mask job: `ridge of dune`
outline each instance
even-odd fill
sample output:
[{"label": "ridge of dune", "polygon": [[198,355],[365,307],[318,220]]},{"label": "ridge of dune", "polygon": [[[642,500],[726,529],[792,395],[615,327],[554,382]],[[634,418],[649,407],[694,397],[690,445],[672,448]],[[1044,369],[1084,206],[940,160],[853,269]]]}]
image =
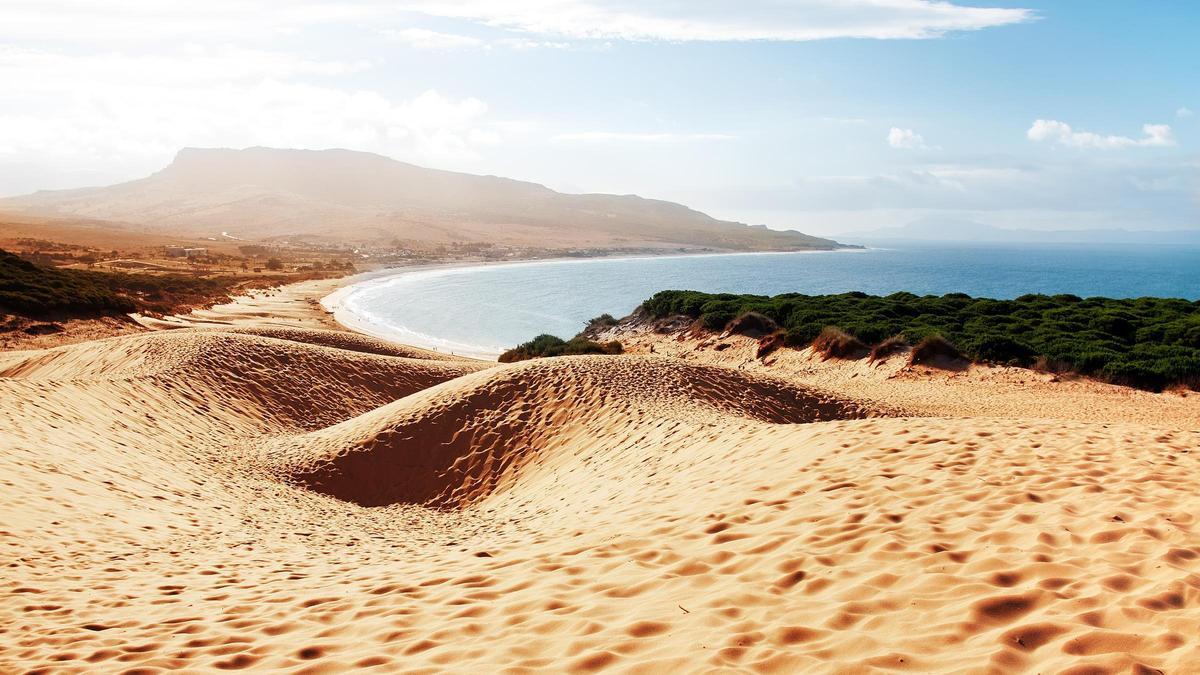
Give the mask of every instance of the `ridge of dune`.
[{"label": "ridge of dune", "polygon": [[445,361],[474,361],[466,358],[386,341],[369,335],[340,330],[305,328],[296,328],[283,326],[239,326],[214,328],[208,329],[225,333],[250,335],[303,343],[369,354],[426,360]]},{"label": "ridge of dune", "polygon": [[[697,363],[671,356],[571,357],[500,366],[375,354],[351,337],[338,349],[323,333],[243,333],[183,328],[0,356],[0,546],[7,566],[0,582],[0,671],[163,672],[179,670],[589,672],[1186,672],[1200,657],[1193,630],[1200,619],[1199,432],[1184,414],[1155,421],[1088,421],[1111,402],[1101,390],[1070,388],[1082,418],[990,417],[938,417],[916,388],[890,402],[849,385],[835,393],[789,373]],[[953,395],[989,392],[962,380]]]},{"label": "ridge of dune", "polygon": [[0,377],[38,392],[62,387],[79,391],[140,390],[182,399],[200,410],[219,409],[231,416],[318,429],[441,382],[487,366],[465,361],[439,361],[376,354],[321,345],[329,337],[320,332],[291,329],[288,340],[235,332],[183,329],[123,336],[37,351],[13,352],[0,357]]},{"label": "ridge of dune", "polygon": [[526,463],[555,461],[554,451],[566,451],[575,435],[585,428],[593,437],[614,424],[636,425],[641,418],[671,421],[717,416],[775,423],[804,423],[822,420],[856,418],[881,414],[852,401],[769,377],[751,376],[708,366],[695,366],[653,357],[586,357],[527,362],[485,371],[419,392],[342,424],[298,437],[269,450],[273,460],[290,478],[323,493],[366,506],[409,503],[458,508],[487,496]]}]

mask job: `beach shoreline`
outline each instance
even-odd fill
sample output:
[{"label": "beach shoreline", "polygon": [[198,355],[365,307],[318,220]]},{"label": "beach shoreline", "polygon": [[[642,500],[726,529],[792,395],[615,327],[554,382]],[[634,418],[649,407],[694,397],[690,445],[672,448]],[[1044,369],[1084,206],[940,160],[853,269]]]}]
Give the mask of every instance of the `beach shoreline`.
[{"label": "beach shoreline", "polygon": [[408,275],[433,271],[464,271],[502,267],[518,267],[551,264],[585,264],[601,262],[736,257],[820,254],[827,253],[861,253],[873,249],[863,247],[826,250],[798,251],[721,252],[624,255],[579,257],[559,257],[530,260],[432,263],[382,269],[345,278],[345,282],[320,300],[321,305],[331,314],[336,322],[346,329],[394,342],[458,356],[494,362],[502,351],[480,351],[468,345],[406,329],[374,322],[346,305],[348,297],[370,284],[387,283]]}]

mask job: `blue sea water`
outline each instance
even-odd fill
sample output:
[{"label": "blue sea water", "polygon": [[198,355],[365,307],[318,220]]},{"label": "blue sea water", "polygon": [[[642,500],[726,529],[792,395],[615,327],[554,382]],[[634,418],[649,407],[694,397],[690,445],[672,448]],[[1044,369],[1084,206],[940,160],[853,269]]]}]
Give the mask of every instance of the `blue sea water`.
[{"label": "blue sea water", "polygon": [[658,290],[672,289],[765,294],[792,292],[815,294],[860,291],[879,295],[903,290],[923,295],[956,292],[1003,299],[1030,293],[1068,293],[1084,296],[1135,297],[1150,296],[1200,299],[1200,247],[1145,245],[918,245],[901,247],[852,251],[569,260],[410,270],[365,281],[342,292],[338,301],[360,326],[397,341],[487,358],[543,332],[568,337],[579,331],[588,319],[606,312],[620,318]]}]

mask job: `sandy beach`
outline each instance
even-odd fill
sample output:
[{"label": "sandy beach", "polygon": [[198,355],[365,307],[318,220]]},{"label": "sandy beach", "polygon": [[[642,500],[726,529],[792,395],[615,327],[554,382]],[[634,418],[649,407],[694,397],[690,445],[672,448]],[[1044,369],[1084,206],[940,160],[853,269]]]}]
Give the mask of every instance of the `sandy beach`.
[{"label": "sandy beach", "polygon": [[[631,254],[547,257],[534,259],[484,262],[446,262],[415,264],[356,275],[321,299],[321,303],[342,327],[386,340],[397,341],[435,351],[494,362],[501,353],[517,343],[505,343],[486,331],[450,338],[429,327],[419,311],[408,310],[394,315],[353,296],[373,294],[374,287],[381,284],[389,287],[385,297],[412,301],[426,295],[418,277],[466,274],[501,268],[535,269],[550,266],[583,271],[592,266],[606,266],[613,263],[664,262],[683,260],[716,262],[722,259],[753,259],[818,255],[852,255],[867,252],[867,248],[848,248],[829,251],[785,251]],[[483,308],[464,308],[471,317]],[[568,328],[573,334],[583,327],[581,323]],[[523,341],[534,336],[533,332],[515,339]],[[529,330],[536,331],[545,327],[535,325]],[[415,290],[408,282],[417,282]],[[463,287],[472,288],[468,280]]]},{"label": "sandy beach", "polygon": [[144,322],[158,330],[34,351],[0,352],[0,541],[7,570],[0,584],[0,672],[153,672],[176,671],[403,672],[1188,672],[1200,659],[1194,632],[1200,617],[1200,454],[1200,396],[1142,392],[1089,381],[1055,381],[1027,370],[976,368],[950,373],[886,362],[876,367],[819,360],[801,351],[755,361],[749,343],[723,347],[658,335],[629,336],[631,355],[563,358],[499,365],[458,359],[341,330],[318,301],[343,282],[322,280],[265,292],[183,318]]}]

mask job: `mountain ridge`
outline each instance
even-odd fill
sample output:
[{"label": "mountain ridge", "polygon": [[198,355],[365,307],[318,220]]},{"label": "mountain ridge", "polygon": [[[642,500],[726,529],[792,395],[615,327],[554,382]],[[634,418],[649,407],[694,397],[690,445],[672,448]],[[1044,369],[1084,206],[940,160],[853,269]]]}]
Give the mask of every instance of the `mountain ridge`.
[{"label": "mountain ridge", "polygon": [[622,246],[711,248],[725,250],[806,250],[839,248],[839,243],[790,230],[782,231],[716,219],[681,204],[634,195],[562,194],[540,184],[491,175],[477,175],[422,167],[375,154],[341,149],[301,150],[256,147],[244,149],[183,148],[168,166],[146,177],[115,185],[39,192],[0,201],[0,207],[49,216],[83,216],[187,233],[212,235],[228,230],[246,239],[297,237],[318,239],[432,242],[473,241],[514,244],[534,242],[552,248]]}]

